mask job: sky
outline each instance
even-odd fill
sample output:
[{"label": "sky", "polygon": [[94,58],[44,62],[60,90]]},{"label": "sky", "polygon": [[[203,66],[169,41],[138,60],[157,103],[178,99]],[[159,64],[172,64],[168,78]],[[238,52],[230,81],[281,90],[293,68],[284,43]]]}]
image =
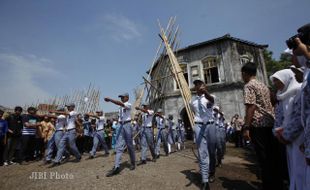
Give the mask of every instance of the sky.
[{"label": "sky", "polygon": [[0,0],[0,105],[12,107],[19,105],[24,105],[54,97],[69,94],[78,89],[87,89],[90,83],[101,90],[101,108],[106,112],[114,111],[118,108],[111,104],[103,102],[103,97],[117,98],[118,94],[128,92],[133,97],[133,89],[139,86],[143,81],[142,77],[150,67],[156,53],[160,40],[158,36],[159,30],[157,19],[165,26],[171,16],[176,16],[180,31],[180,46],[183,47],[222,36],[228,33],[235,37],[261,44],[268,44],[274,58],[278,59],[281,53],[286,49],[285,40],[296,33],[297,28],[309,22],[310,15],[309,11],[310,5],[310,0],[215,0],[159,0],[155,1],[137,0],[29,0]]}]

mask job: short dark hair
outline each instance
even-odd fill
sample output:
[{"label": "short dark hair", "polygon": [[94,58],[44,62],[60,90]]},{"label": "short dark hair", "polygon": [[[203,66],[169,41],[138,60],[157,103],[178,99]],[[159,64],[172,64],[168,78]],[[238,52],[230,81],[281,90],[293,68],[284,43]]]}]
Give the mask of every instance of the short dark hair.
[{"label": "short dark hair", "polygon": [[241,71],[242,72],[243,72],[252,76],[256,76],[257,70],[257,66],[256,64],[252,62],[250,62],[246,63],[246,64],[242,66]]},{"label": "short dark hair", "polygon": [[30,111],[36,111],[38,110],[34,107],[30,107],[26,110],[29,112]]},{"label": "short dark hair", "polygon": [[22,112],[23,110],[23,108],[19,106],[16,106],[14,109],[15,112],[18,111]]}]

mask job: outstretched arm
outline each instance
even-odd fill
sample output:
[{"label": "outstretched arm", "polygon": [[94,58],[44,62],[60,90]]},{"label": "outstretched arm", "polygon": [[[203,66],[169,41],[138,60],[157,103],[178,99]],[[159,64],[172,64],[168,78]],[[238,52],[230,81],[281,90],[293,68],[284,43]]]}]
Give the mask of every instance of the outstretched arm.
[{"label": "outstretched arm", "polygon": [[103,99],[107,102],[111,102],[117,105],[122,107],[126,107],[124,103],[120,101],[112,99],[108,97],[107,97]]},{"label": "outstretched arm", "polygon": [[135,107],[135,109],[141,111],[145,113],[148,113],[149,115],[149,111],[146,109],[141,108],[139,107]]}]

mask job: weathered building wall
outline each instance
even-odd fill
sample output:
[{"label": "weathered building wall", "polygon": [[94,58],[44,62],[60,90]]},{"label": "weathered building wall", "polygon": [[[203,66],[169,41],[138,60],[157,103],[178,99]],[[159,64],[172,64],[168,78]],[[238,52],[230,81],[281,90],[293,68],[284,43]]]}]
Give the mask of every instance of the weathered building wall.
[{"label": "weathered building wall", "polygon": [[[186,72],[188,73],[188,82],[191,89],[193,86],[193,82],[196,78],[200,78],[204,79],[204,73],[202,60],[207,59],[210,57],[216,57],[219,77],[219,82],[206,84],[210,93],[216,96],[216,105],[220,106],[220,107],[225,114],[226,121],[229,122],[234,114],[238,113],[243,118],[245,110],[243,96],[243,86],[244,86],[241,75],[241,68],[247,61],[255,62],[257,65],[257,78],[266,84],[268,83],[263,55],[263,47],[258,45],[256,47],[253,43],[240,40],[220,40],[218,41],[206,44],[195,45],[181,50],[176,53],[180,64],[186,64],[187,66]],[[167,117],[170,113],[174,116],[175,122],[179,118],[185,119],[185,124],[189,124],[181,95],[178,89],[176,89],[176,83],[171,76],[170,80],[166,80],[164,86],[161,86],[163,90],[164,100],[161,106],[164,110]],[[166,62],[165,64],[159,64],[152,73],[152,80],[171,74],[169,69],[170,63]],[[193,67],[198,67],[199,76],[192,76],[192,71]]]}]

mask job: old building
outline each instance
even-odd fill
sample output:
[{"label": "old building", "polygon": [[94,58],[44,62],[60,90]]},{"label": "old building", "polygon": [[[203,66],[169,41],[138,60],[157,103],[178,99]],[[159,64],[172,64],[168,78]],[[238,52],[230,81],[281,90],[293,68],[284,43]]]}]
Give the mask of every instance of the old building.
[{"label": "old building", "polygon": [[[226,120],[230,120],[233,115],[237,113],[243,117],[244,115],[243,90],[243,83],[240,72],[242,65],[250,61],[256,63],[258,67],[257,79],[267,84],[268,82],[263,54],[263,50],[269,45],[262,45],[233,37],[228,34],[221,37],[189,46],[185,48],[177,50],[176,54],[179,63],[184,73],[184,76],[190,87],[193,87],[193,82],[196,78],[200,78],[204,79],[208,87],[209,92],[216,96],[216,104],[224,111]],[[176,120],[181,117],[188,126],[189,124],[186,112],[184,108],[184,104],[177,85],[171,74],[169,60],[166,56],[162,56],[157,61],[153,67],[149,72],[151,72],[151,81],[153,88],[150,89],[147,99],[156,107],[161,107],[165,111],[165,115],[172,114]],[[189,137],[192,129],[188,127]]]}]

